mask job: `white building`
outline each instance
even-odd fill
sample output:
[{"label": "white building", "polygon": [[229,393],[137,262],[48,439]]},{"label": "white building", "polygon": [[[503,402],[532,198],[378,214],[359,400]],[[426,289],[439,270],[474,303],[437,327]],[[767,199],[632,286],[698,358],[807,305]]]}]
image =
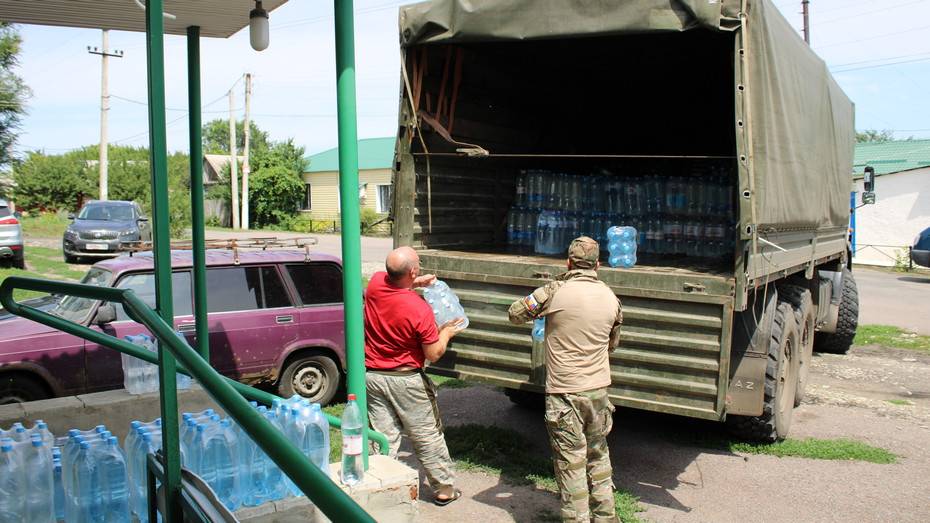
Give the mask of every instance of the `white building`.
[{"label": "white building", "polygon": [[876,174],[876,204],[859,207],[855,214],[855,246],[854,263],[892,266],[898,258],[906,264],[908,249],[918,233],[930,226],[930,139],[857,144],[855,159],[854,189],[857,193],[857,206],[861,204],[861,196],[863,189],[862,174],[865,166],[873,166]]}]

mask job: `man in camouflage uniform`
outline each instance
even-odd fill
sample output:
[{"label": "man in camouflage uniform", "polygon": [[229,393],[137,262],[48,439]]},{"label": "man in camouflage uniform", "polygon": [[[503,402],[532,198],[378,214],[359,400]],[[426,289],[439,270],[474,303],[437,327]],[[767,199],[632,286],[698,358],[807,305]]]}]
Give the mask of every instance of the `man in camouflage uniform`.
[{"label": "man in camouflage uniform", "polygon": [[574,522],[601,522],[616,521],[613,493],[612,471],[606,438],[612,427],[613,407],[608,398],[607,390],[611,383],[609,353],[619,342],[619,333],[622,317],[620,302],[608,286],[597,278],[599,247],[596,241],[587,237],[579,237],[573,241],[568,251],[568,271],[526,297],[514,302],[509,309],[510,322],[520,324],[542,317],[546,319],[545,337],[546,357],[546,410],[545,419],[552,449],[555,473],[560,492],[562,520]]}]

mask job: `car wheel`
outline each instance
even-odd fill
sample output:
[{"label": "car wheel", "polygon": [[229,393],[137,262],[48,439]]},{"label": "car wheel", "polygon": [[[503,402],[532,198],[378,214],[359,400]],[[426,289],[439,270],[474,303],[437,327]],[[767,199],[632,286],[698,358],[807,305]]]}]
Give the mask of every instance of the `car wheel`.
[{"label": "car wheel", "polygon": [[19,403],[44,399],[51,397],[49,392],[41,380],[26,374],[16,373],[10,373],[0,376],[0,405]]},{"label": "car wheel", "polygon": [[290,361],[281,376],[278,387],[279,396],[287,398],[297,394],[311,401],[325,406],[333,399],[340,384],[342,376],[338,366],[334,360],[328,356],[321,354],[301,355]]},{"label": "car wheel", "polygon": [[13,258],[13,267],[23,270],[25,270],[24,250],[21,249],[18,253],[18,255]]}]

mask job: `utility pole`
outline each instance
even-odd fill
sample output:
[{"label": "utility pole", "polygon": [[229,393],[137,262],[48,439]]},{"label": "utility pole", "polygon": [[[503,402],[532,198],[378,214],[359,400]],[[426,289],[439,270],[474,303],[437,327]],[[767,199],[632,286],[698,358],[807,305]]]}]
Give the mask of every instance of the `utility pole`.
[{"label": "utility pole", "polygon": [[810,38],[809,15],[809,0],[802,0],[803,30],[804,37],[804,41],[810,46]]},{"label": "utility pole", "polygon": [[109,104],[108,81],[108,57],[123,58],[123,51],[117,50],[112,53],[109,52],[108,37],[108,30],[103,28],[102,33],[102,48],[87,46],[87,51],[91,54],[100,55],[102,62],[101,89],[101,101],[99,159],[99,200],[108,200],[108,118]]},{"label": "utility pole", "polygon": [[231,190],[231,197],[232,207],[231,212],[233,229],[237,231],[240,227],[240,215],[238,187],[238,181],[236,149],[236,125],[234,111],[234,94],[231,88],[228,93],[229,105],[229,126],[230,164]]},{"label": "utility pole", "polygon": [[250,199],[249,194],[250,156],[250,103],[252,86],[250,73],[245,73],[245,104],[244,108],[245,112],[244,119],[244,160],[242,170],[243,182],[242,225],[243,229],[248,230],[250,225],[249,218],[249,203]]}]

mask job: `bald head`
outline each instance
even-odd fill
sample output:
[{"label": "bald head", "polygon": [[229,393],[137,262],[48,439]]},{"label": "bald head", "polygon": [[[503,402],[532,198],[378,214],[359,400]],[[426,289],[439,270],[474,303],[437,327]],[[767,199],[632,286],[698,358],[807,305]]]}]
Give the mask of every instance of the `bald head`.
[{"label": "bald head", "polygon": [[404,287],[408,287],[416,277],[419,270],[419,258],[415,250],[410,247],[400,247],[390,252],[385,261],[385,266],[388,274],[392,282],[396,285]]}]

